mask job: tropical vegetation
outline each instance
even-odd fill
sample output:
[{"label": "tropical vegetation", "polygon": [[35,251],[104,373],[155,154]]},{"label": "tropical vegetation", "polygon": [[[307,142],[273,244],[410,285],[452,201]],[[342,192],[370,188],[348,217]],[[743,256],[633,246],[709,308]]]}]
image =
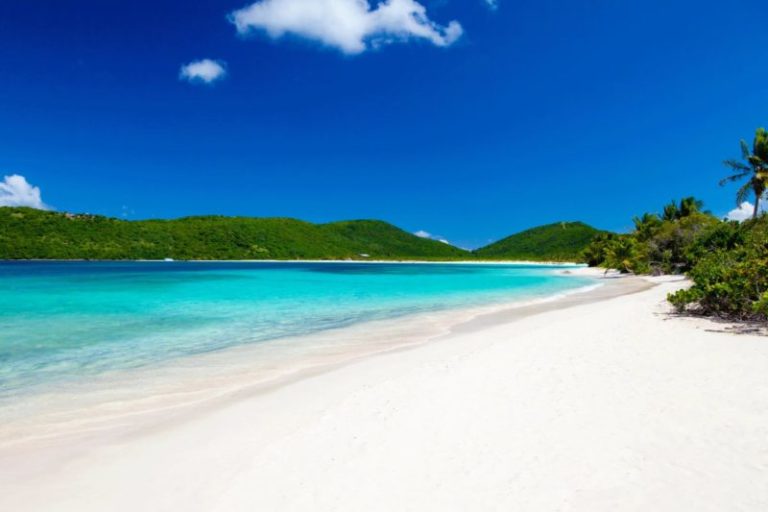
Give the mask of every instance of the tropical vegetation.
[{"label": "tropical vegetation", "polygon": [[559,223],[532,229],[473,252],[438,241],[413,235],[383,221],[361,220],[316,224],[288,218],[259,218],[207,216],[167,220],[128,221],[96,215],[63,213],[20,208],[0,207],[0,259],[84,259],[127,260],[132,259],[223,260],[246,259],[252,260],[335,259],[425,260],[446,261],[483,259],[500,260],[575,261],[598,230],[579,222]]},{"label": "tropical vegetation", "polygon": [[602,234],[596,237],[583,253],[584,260],[590,265],[643,274],[687,274],[693,282],[689,288],[670,294],[669,299],[678,311],[741,320],[768,321],[768,216],[760,214],[759,204],[768,189],[768,132],[762,128],[757,130],[751,150],[746,141],[741,141],[743,161],[725,160],[725,165],[735,173],[728,176],[720,184],[747,179],[736,194],[736,202],[740,207],[752,193],[755,203],[751,219],[744,222],[721,220],[704,211],[702,202],[693,197],[671,202],[664,206],[660,214],[646,213],[633,219],[635,228],[628,234]]},{"label": "tropical vegetation", "polygon": [[678,310],[707,315],[742,320],[768,321],[768,218],[764,215],[740,224],[736,222],[724,222],[710,230],[690,248],[697,261],[687,273],[694,283],[690,288],[671,294],[669,300]]},{"label": "tropical vegetation", "polygon": [[597,235],[604,233],[582,222],[560,222],[552,224],[536,227],[512,235],[475,251],[476,256],[483,259],[543,261],[581,261],[583,251]]},{"label": "tropical vegetation", "polygon": [[738,190],[736,198],[737,205],[741,205],[752,193],[754,197],[754,203],[753,218],[757,218],[762,198],[768,188],[768,130],[760,127],[756,132],[751,152],[747,141],[741,140],[740,142],[743,162],[736,160],[727,160],[723,163],[735,173],[721,180],[721,186],[731,182],[747,180]]},{"label": "tropical vegetation", "polygon": [[30,208],[0,208],[0,259],[171,259],[223,260],[246,259],[392,259],[457,260],[471,258],[471,253],[441,242],[418,237],[382,221],[365,220],[317,224],[286,218],[254,218],[210,216],[165,220],[129,221],[94,215],[78,215],[30,209]]}]

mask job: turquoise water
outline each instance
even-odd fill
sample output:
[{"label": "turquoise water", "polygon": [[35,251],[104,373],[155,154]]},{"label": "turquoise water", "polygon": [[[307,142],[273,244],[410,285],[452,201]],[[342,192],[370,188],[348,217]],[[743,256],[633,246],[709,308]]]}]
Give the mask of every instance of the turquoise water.
[{"label": "turquoise water", "polygon": [[588,279],[559,275],[552,267],[513,265],[301,263],[197,263],[15,262],[0,265],[0,400],[39,386],[86,380],[108,371],[147,367],[182,357],[238,346],[311,333],[365,321],[391,318],[408,314],[548,296],[592,284]]}]

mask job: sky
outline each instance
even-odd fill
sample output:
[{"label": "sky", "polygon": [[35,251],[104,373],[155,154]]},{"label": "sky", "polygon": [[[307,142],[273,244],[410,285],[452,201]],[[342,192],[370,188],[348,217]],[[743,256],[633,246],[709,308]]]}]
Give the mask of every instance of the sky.
[{"label": "sky", "polygon": [[536,224],[580,220],[604,229],[628,230],[633,215],[656,210],[673,198],[696,194],[718,216],[734,208],[735,186],[720,188],[717,181],[728,173],[721,160],[739,157],[739,138],[750,140],[756,127],[768,125],[768,2],[761,0],[712,1],[664,0],[386,0],[225,0],[217,1],[17,0],[0,3],[0,179],[0,200],[63,211],[87,212],[132,219],[208,214],[294,217],[316,222],[364,218],[384,219],[406,229],[472,249]]}]

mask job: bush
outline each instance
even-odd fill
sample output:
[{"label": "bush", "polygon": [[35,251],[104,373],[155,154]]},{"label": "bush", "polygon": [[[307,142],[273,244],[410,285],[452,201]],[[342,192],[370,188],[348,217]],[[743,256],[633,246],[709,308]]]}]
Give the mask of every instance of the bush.
[{"label": "bush", "polygon": [[619,236],[612,233],[601,233],[594,237],[592,241],[582,253],[582,260],[591,267],[601,266],[606,261],[606,250]]},{"label": "bush", "polygon": [[694,281],[693,287],[669,295],[668,300],[681,312],[689,312],[732,319],[768,321],[768,218],[764,217],[756,221],[747,222],[740,226],[726,223],[711,231],[708,237],[702,238],[698,247],[692,248],[692,252],[708,251],[696,263],[687,275]]},{"label": "bush", "polygon": [[637,241],[636,238],[630,235],[625,235],[619,237],[607,244],[605,251],[605,255],[604,266],[618,270],[623,273],[627,273],[632,272],[638,274],[648,273],[650,269],[647,263],[648,259],[645,245]]},{"label": "bush", "polygon": [[[616,236],[597,236],[583,254],[585,261],[591,266],[614,268],[623,272],[632,272],[640,274],[680,274],[691,268],[693,261],[689,252],[702,236],[714,229],[721,222],[710,214],[701,212],[701,203],[693,198],[685,198],[679,203],[673,202],[666,206],[663,217],[648,213],[634,219],[635,229],[631,234]],[[705,246],[701,245],[701,250],[705,251]]]},{"label": "bush", "polygon": [[689,248],[697,243],[698,239],[720,222],[710,214],[694,213],[673,221],[664,221],[655,232],[647,241],[648,266],[652,269],[653,273],[662,274],[677,274],[682,273],[690,269],[691,263],[688,252]]},{"label": "bush", "polygon": [[677,274],[685,272],[695,283],[689,288],[669,295],[668,299],[679,311],[738,320],[768,321],[768,215],[741,223],[718,220],[710,214],[701,212],[701,203],[692,198],[686,198],[679,203],[673,202],[666,206],[663,215],[647,214],[634,218],[635,230],[629,235],[597,236],[584,252],[584,258],[590,266],[599,266],[639,274]]},{"label": "bush", "polygon": [[708,254],[721,249],[726,250],[731,250],[743,245],[746,241],[746,230],[742,228],[740,223],[735,221],[725,221],[716,223],[710,226],[698,237],[694,241],[686,250],[685,258],[689,266],[691,267],[702,258]]}]

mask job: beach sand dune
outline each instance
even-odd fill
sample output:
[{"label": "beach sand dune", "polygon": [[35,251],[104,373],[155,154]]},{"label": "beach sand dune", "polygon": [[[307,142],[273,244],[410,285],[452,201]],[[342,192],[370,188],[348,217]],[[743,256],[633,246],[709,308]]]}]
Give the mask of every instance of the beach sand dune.
[{"label": "beach sand dune", "polygon": [[768,338],[752,334],[732,334],[720,323],[669,316],[664,297],[682,284],[665,281],[654,288],[616,298],[537,314],[511,322],[460,332],[428,344],[367,359],[260,393],[213,406],[190,417],[126,435],[71,442],[64,448],[54,441],[9,449],[0,454],[0,510],[152,511],[156,510],[405,511],[445,510],[606,511],[768,511]]}]

